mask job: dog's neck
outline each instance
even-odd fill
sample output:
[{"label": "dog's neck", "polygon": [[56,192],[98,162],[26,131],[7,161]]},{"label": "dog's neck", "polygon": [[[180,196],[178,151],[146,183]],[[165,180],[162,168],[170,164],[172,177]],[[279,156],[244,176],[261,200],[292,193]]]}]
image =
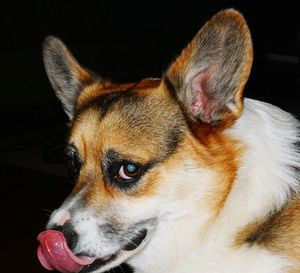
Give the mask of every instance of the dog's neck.
[{"label": "dog's neck", "polygon": [[235,182],[223,208],[216,221],[217,225],[227,227],[228,238],[234,237],[239,230],[252,223],[260,220],[270,214],[281,209],[290,199],[292,194],[299,192],[299,174],[295,170],[299,170],[300,164],[300,154],[297,150],[297,144],[300,140],[299,136],[299,122],[290,114],[272,105],[251,99],[245,99],[245,108],[243,114],[234,126],[226,132],[230,136],[244,143],[246,148],[244,153],[241,158],[240,165]]},{"label": "dog's neck", "polygon": [[[296,175],[292,170],[300,167],[300,156],[295,149],[295,143],[299,141],[299,122],[289,114],[271,105],[253,100],[245,99],[245,109],[241,117],[235,125],[224,133],[244,144],[246,148],[241,158],[240,165],[235,181],[227,197],[221,210],[216,214],[211,213],[201,206],[201,200],[196,197],[197,189],[191,189],[190,196],[185,199],[190,201],[191,206],[187,205],[185,212],[179,219],[167,218],[158,228],[157,235],[141,253],[131,259],[130,264],[139,269],[135,272],[175,272],[173,268],[165,268],[170,264],[175,266],[188,261],[195,264],[210,264],[217,256],[221,260],[230,258],[233,251],[237,252],[241,260],[260,261],[260,265],[268,265],[272,258],[278,266],[276,270],[285,264],[279,257],[270,257],[263,250],[255,252],[254,256],[250,249],[241,246],[239,250],[233,250],[234,242],[239,231],[248,225],[279,209],[289,200],[291,193],[300,190]],[[216,272],[212,269],[203,268],[204,272]],[[233,268],[224,268],[224,272],[230,272]],[[206,181],[214,178],[208,174]],[[195,272],[199,272],[195,267]]]},{"label": "dog's neck", "polygon": [[[242,141],[246,145],[247,149],[242,158],[241,164],[236,182],[231,195],[228,201],[228,206],[236,206],[232,200],[236,198],[237,202],[241,202],[240,206],[244,208],[243,214],[249,214],[253,216],[257,213],[257,217],[263,216],[271,211],[280,209],[290,197],[290,193],[299,191],[299,175],[294,171],[300,167],[300,154],[296,146],[300,139],[300,124],[292,115],[272,105],[258,101],[249,99],[245,99],[245,109],[243,114],[232,129],[228,133],[234,137]],[[240,199],[235,197],[240,195]]]}]

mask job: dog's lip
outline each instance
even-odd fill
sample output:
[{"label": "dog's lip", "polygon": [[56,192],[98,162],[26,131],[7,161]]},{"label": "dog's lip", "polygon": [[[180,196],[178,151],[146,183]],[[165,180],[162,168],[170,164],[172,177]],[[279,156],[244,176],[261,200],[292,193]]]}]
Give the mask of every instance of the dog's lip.
[{"label": "dog's lip", "polygon": [[126,251],[131,251],[135,249],[143,242],[146,237],[148,232],[147,229],[143,228],[138,232],[137,236],[136,236],[132,239],[124,246],[121,248]]},{"label": "dog's lip", "polygon": [[94,271],[113,261],[117,259],[123,251],[126,252],[132,251],[139,247],[146,237],[148,232],[147,229],[141,229],[135,237],[131,239],[131,241],[126,244],[120,250],[113,254],[105,256],[100,258],[96,258],[94,262],[88,265],[84,266],[80,272],[78,273],[89,273]]}]

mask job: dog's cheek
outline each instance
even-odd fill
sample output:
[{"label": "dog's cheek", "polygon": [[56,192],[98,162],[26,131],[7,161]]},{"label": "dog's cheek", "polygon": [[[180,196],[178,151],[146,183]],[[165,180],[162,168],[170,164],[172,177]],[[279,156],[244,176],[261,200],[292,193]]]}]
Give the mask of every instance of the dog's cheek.
[{"label": "dog's cheek", "polygon": [[120,221],[126,226],[145,220],[159,217],[159,214],[162,200],[160,196],[159,196],[132,197],[125,199],[116,201],[116,208],[114,211],[118,218],[118,221]]}]

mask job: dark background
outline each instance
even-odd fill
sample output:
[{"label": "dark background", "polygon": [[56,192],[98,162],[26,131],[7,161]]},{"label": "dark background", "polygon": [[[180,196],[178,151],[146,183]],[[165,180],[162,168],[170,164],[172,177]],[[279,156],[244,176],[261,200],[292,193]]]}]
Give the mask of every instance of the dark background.
[{"label": "dark background", "polygon": [[1,68],[0,117],[0,163],[2,196],[0,200],[2,217],[1,234],[2,247],[0,251],[2,266],[1,272],[45,272],[38,263],[35,256],[36,236],[43,228],[51,211],[60,204],[70,190],[63,160],[62,152],[67,129],[66,124],[67,120],[50,86],[43,68],[41,52],[43,41],[47,35],[52,34],[61,37],[81,63],[104,76],[119,82],[140,80],[145,77],[160,77],[162,73],[181,50],[191,39],[205,21],[221,9],[231,7],[239,9],[245,16],[251,30],[254,44],[255,60],[251,76],[245,91],[246,96],[271,102],[296,115],[300,114],[300,67],[299,63],[300,47],[300,15],[295,1],[270,1],[266,4],[262,1],[195,1],[69,1],[12,1],[1,7],[0,16],[1,41],[0,46]]}]

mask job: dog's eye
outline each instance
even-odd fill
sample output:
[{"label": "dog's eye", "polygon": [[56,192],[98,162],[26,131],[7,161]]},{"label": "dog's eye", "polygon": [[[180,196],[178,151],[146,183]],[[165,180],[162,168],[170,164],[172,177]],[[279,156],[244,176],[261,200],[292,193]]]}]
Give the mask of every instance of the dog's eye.
[{"label": "dog's eye", "polygon": [[66,149],[66,152],[65,157],[67,162],[68,170],[71,180],[74,181],[78,178],[79,174],[82,164],[82,162],[80,158],[79,153],[77,149],[74,145],[70,144],[69,144]]},{"label": "dog's eye", "polygon": [[70,174],[73,179],[77,178],[77,177],[79,173],[80,167],[80,163],[77,157],[69,157],[71,158],[67,158],[67,160],[68,170]]},{"label": "dog's eye", "polygon": [[137,189],[137,184],[144,175],[149,169],[153,167],[153,162],[145,163],[138,162],[132,159],[128,156],[123,156],[116,152],[112,150],[108,150],[105,154],[102,161],[102,168],[105,182],[108,183],[125,192],[129,190]]},{"label": "dog's eye", "polygon": [[130,180],[138,176],[139,174],[139,169],[137,165],[130,163],[126,163],[128,164],[121,165],[121,166],[118,172],[118,177],[121,179],[126,180]]}]

